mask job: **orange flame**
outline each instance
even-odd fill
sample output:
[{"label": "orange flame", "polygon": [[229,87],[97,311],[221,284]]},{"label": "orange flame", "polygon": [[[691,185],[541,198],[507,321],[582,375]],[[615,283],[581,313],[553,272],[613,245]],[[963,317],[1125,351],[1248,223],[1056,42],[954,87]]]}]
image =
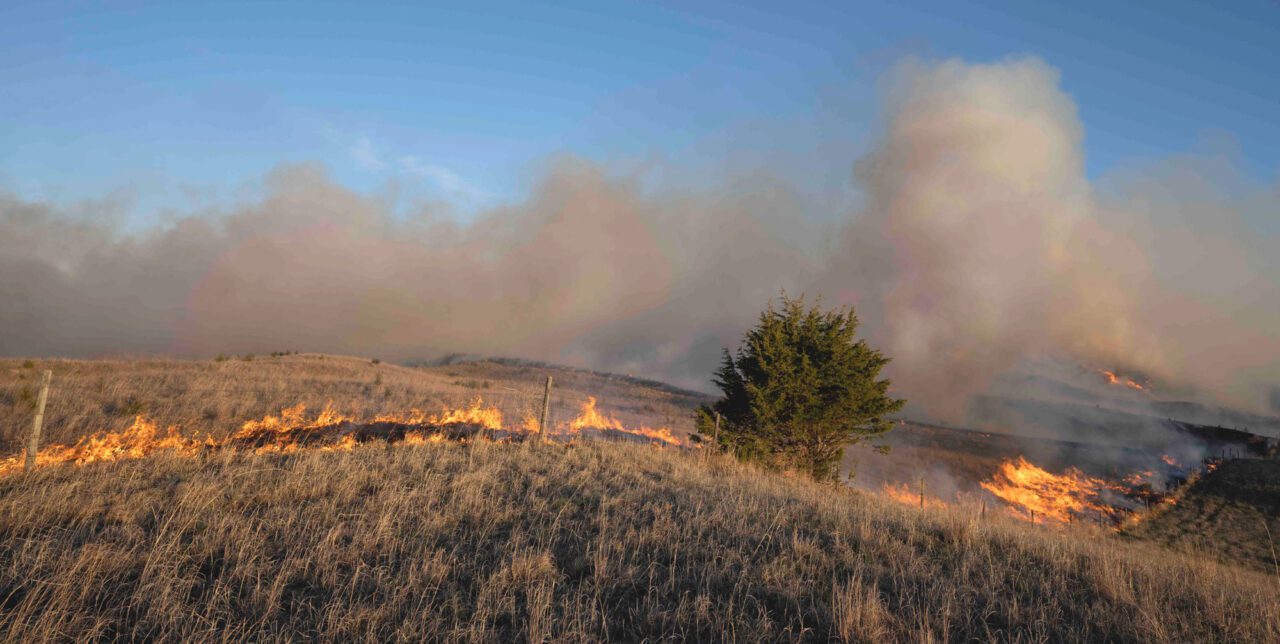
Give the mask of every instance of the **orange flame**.
[{"label": "orange flame", "polygon": [[[155,423],[141,416],[137,416],[129,427],[119,432],[101,432],[82,438],[73,445],[51,445],[37,453],[36,464],[42,466],[58,463],[82,464],[144,457],[163,450],[171,450],[184,455],[193,455],[208,444],[181,436],[176,426],[171,426],[162,434]],[[0,476],[22,469],[26,457],[20,454],[0,459]]]},{"label": "orange flame", "polygon": [[1122,385],[1146,393],[1150,393],[1146,387],[1130,377],[1121,377],[1116,372],[1107,370],[1101,370],[1100,373],[1107,379],[1109,384],[1116,385]]},{"label": "orange flame", "polygon": [[596,406],[596,399],[589,396],[582,406],[579,416],[568,422],[568,433],[576,433],[585,429],[604,430],[610,430],[643,437],[658,441],[662,443],[677,446],[681,445],[682,441],[678,438],[666,427],[656,428],[651,428],[643,426],[632,428],[625,427],[620,421],[609,415],[601,413]]},{"label": "orange flame", "polygon": [[437,414],[430,414],[415,408],[408,412],[383,414],[375,417],[372,422],[389,422],[410,425],[424,425],[439,426],[457,424],[477,425],[488,430],[503,430],[503,416],[500,410],[494,407],[486,407],[481,397],[477,396],[469,407],[457,408],[445,408]]},{"label": "orange flame", "polygon": [[525,432],[535,434],[540,432],[541,428],[541,424],[540,420],[532,415],[526,415],[523,420],[520,429]]},{"label": "orange flame", "polygon": [[332,402],[328,402],[318,415],[311,419],[306,419],[306,404],[299,404],[282,409],[278,416],[269,415],[259,420],[246,421],[236,433],[231,436],[231,440],[237,441],[271,439],[287,433],[296,433],[300,430],[316,429],[354,421],[351,417],[340,414],[333,408]]},{"label": "orange flame", "polygon": [[[127,428],[118,432],[101,432],[83,438],[73,445],[49,445],[37,454],[37,466],[59,463],[81,464],[90,462],[140,458],[165,449],[190,457],[206,449],[251,449],[258,453],[293,453],[306,447],[324,451],[347,451],[355,448],[361,440],[369,440],[370,433],[361,438],[342,425],[359,423],[356,417],[341,413],[330,402],[312,417],[303,403],[284,408],[277,414],[246,422],[224,440],[185,438],[174,425],[162,433],[154,422],[140,416]],[[393,423],[414,428],[404,432],[402,442],[411,446],[447,440],[439,429],[452,425],[472,425],[487,430],[506,430],[512,433],[538,432],[539,421],[527,415],[520,426],[506,429],[501,411],[476,397],[469,406],[443,409],[433,414],[414,409],[407,412],[382,414],[373,418],[372,423]],[[626,427],[616,419],[597,411],[594,398],[589,398],[580,415],[568,424],[570,433],[588,429],[611,430],[652,439],[658,443],[678,446],[683,443],[666,428]],[[24,455],[0,458],[0,476],[20,470],[24,464]]]},{"label": "orange flame", "polygon": [[576,432],[585,429],[605,429],[624,430],[621,422],[610,416],[601,413],[597,410],[595,397],[588,397],[582,406],[580,415],[569,422],[569,431]]},{"label": "orange flame", "polygon": [[1107,486],[1105,481],[1088,476],[1073,468],[1060,475],[1056,475],[1028,462],[1022,456],[1013,461],[1005,461],[990,481],[981,482],[980,486],[1005,502],[1014,510],[1014,516],[1028,520],[1033,518],[1066,523],[1077,517],[1106,512],[1109,508],[1101,503],[1100,495]]},{"label": "orange flame", "polygon": [[429,423],[432,417],[428,414],[416,408],[407,412],[393,413],[385,413],[374,417],[373,422],[390,422],[411,425],[424,425]]},{"label": "orange flame", "polygon": [[431,417],[428,423],[433,425],[466,424],[478,425],[488,430],[499,430],[503,428],[503,419],[501,411],[494,407],[485,407],[481,397],[477,396],[469,408],[447,409],[435,416]]},{"label": "orange flame", "polygon": [[[921,506],[921,493],[919,488],[912,488],[911,484],[903,483],[899,484],[885,483],[880,490],[880,494],[898,503],[917,507]],[[943,508],[950,507],[949,503],[941,499],[924,494],[924,507],[935,508]]]},{"label": "orange flame", "polygon": [[[256,453],[293,453],[303,448],[302,439],[312,432],[356,421],[354,417],[338,412],[330,401],[315,417],[308,417],[304,403],[284,408],[279,413],[243,423],[237,431],[221,441],[209,437],[202,441],[182,436],[177,426],[169,426],[163,434],[154,422],[142,416],[136,417],[131,426],[118,432],[103,431],[83,438],[72,445],[49,445],[37,453],[36,464],[42,466],[60,463],[83,464],[93,462],[140,458],[165,450],[191,457],[205,449],[252,447]],[[485,406],[479,397],[468,407],[455,409],[445,408],[439,414],[429,415],[416,409],[404,414],[385,414],[376,417],[373,422],[393,422],[406,425],[436,427],[459,423],[478,425],[487,429],[502,429],[502,416],[499,409]],[[354,434],[346,433],[336,439],[314,447],[322,451],[350,451],[360,442]],[[23,454],[0,458],[0,476],[23,469],[25,459]],[[411,431],[405,435],[405,444],[419,444],[444,440],[442,434]]]},{"label": "orange flame", "polygon": [[438,433],[427,434],[417,431],[411,431],[406,433],[404,440],[405,445],[420,445],[444,442],[446,439],[444,434]]}]

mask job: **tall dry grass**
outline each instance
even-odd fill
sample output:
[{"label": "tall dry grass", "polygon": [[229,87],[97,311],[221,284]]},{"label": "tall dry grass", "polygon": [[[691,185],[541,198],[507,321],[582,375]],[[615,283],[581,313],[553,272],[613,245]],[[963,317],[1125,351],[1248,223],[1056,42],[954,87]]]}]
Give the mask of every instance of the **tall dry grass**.
[{"label": "tall dry grass", "polygon": [[432,367],[408,367],[356,357],[307,354],[234,357],[224,360],[183,360],[159,358],[86,360],[0,360],[0,454],[21,450],[31,422],[42,370],[52,369],[53,377],[44,430],[45,443],[72,443],[83,436],[102,430],[117,431],[129,425],[137,414],[144,414],[163,426],[178,425],[187,434],[199,433],[222,437],[244,423],[301,403],[316,410],[330,403],[342,413],[356,417],[462,405],[477,396],[500,408],[513,425],[540,408],[543,383],[548,373],[555,375],[552,420],[572,418],[587,395],[599,397],[602,407],[629,424],[669,427],[680,436],[692,428],[691,412],[699,398],[646,386],[624,378],[564,368],[549,368],[484,361]]},{"label": "tall dry grass", "polygon": [[110,639],[254,641],[283,640],[578,641],[664,639],[703,641],[1280,641],[1280,590],[1274,578],[1091,535],[1032,528],[961,512],[919,511],[856,492],[761,472],[725,459],[631,445],[498,445],[481,442],[402,447],[364,446],[350,452],[263,456],[226,453],[191,459],[163,458],[50,469],[0,480],[0,636],[10,641]]}]

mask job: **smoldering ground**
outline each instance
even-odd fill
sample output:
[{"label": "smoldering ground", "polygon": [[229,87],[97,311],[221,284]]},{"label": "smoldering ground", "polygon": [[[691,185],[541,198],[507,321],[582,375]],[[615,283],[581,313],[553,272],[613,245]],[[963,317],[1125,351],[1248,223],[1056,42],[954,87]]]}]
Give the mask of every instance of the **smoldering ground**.
[{"label": "smoldering ground", "polygon": [[286,349],[415,358],[454,350],[520,356],[651,376],[703,387],[723,347],[733,345],[767,300],[783,289],[857,307],[866,335],[893,358],[894,389],[936,417],[959,418],[968,400],[1001,374],[1041,354],[1138,374],[1184,395],[1272,413],[1280,368],[1280,245],[1265,223],[1275,216],[1280,189],[1242,177],[1223,155],[1186,156],[1094,184],[1086,175],[1077,107],[1049,65],[1031,57],[991,63],[907,61],[887,77],[875,145],[852,167],[850,190],[862,205],[840,216],[834,243],[781,180],[668,191],[579,158],[553,161],[525,199],[460,223],[430,208],[406,215],[378,195],[357,193],[332,181],[318,165],[284,166],[265,177],[262,198],[213,212],[195,209],[143,230],[113,225],[100,203],[66,208],[4,195],[0,208],[0,355],[83,355],[111,352],[162,352],[193,356]]}]

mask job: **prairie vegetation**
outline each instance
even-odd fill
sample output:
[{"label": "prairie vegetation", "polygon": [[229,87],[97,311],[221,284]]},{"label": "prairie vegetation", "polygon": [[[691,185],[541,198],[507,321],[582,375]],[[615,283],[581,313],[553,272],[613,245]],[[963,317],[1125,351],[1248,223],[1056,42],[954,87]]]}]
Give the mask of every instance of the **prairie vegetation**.
[{"label": "prairie vegetation", "polygon": [[54,370],[45,422],[44,443],[71,443],[88,434],[103,430],[120,431],[141,413],[163,427],[178,425],[184,433],[223,437],[244,423],[301,403],[314,410],[331,403],[337,411],[357,417],[461,405],[478,396],[516,420],[539,407],[546,374],[555,374],[552,415],[562,419],[571,417],[589,394],[625,422],[665,426],[682,435],[692,429],[691,412],[702,397],[672,388],[659,389],[633,379],[559,367],[488,361],[411,368],[357,357],[277,352],[268,355],[225,357],[209,360],[139,359],[78,360],[0,360],[0,448],[5,454],[19,451],[28,429],[42,370]]},{"label": "prairie vegetation", "polygon": [[[65,466],[0,479],[0,639],[18,641],[106,639],[564,641],[663,639],[766,641],[958,641],[962,640],[1275,641],[1280,638],[1280,577],[1254,557],[1250,570],[1222,565],[1195,548],[1164,539],[1187,554],[1088,527],[1048,529],[954,508],[915,509],[873,495],[696,452],[611,443],[505,445],[483,441],[392,446],[375,442],[348,451],[261,455],[231,450]],[[567,417],[576,401],[595,394],[620,418],[690,430],[692,412],[705,397],[613,375],[490,360],[412,369],[362,358],[281,354],[214,360],[0,361],[0,414],[7,451],[16,451],[30,417],[30,402],[42,368],[55,371],[46,432],[52,442],[71,442],[96,430],[121,428],[139,413],[190,432],[226,435],[242,423],[299,403],[367,416],[483,397],[511,414],[537,402],[546,373],[555,374],[557,411]],[[1170,512],[1130,531],[1145,540],[1158,536]]]},{"label": "prairie vegetation", "polygon": [[661,639],[764,641],[1063,641],[1276,641],[1280,636],[1280,586],[1276,578],[1108,539],[1027,527],[967,513],[915,510],[854,491],[762,471],[726,458],[622,444],[504,445],[477,442],[260,456],[233,453],[47,468],[0,481],[0,635],[10,641],[84,639],[223,640],[366,640],[561,641]]}]

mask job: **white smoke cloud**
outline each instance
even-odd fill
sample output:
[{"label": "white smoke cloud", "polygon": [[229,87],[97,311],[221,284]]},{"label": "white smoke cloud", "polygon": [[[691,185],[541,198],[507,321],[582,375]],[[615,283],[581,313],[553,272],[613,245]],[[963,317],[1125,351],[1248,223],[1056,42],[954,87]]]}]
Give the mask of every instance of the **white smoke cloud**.
[{"label": "white smoke cloud", "polygon": [[767,300],[783,289],[856,306],[869,336],[893,358],[894,389],[941,416],[957,417],[969,396],[1024,359],[1047,354],[1139,372],[1193,392],[1257,409],[1272,407],[1280,377],[1277,244],[1240,222],[1276,210],[1277,190],[1234,178],[1230,190],[1185,179],[1209,175],[1185,158],[1098,189],[1084,176],[1081,124],[1052,67],[1032,58],[985,64],[909,62],[888,80],[878,143],[852,173],[864,207],[846,216],[835,244],[810,229],[795,195],[776,178],[667,193],[579,160],[558,160],[524,202],[486,212],[466,226],[426,210],[406,219],[383,200],[338,186],[316,167],[282,167],[266,179],[266,197],[225,212],[191,214],[144,231],[127,231],[10,195],[0,200],[0,355],[166,352],[190,355],[293,349],[413,358],[453,351],[525,356],[704,385],[722,346],[733,346]]},{"label": "white smoke cloud", "polygon": [[1242,183],[1228,169],[1210,170],[1189,159],[1171,160],[1167,169],[1130,177],[1101,197],[1085,176],[1081,141],[1084,134],[1073,102],[1058,86],[1057,72],[1035,58],[988,65],[907,63],[898,70],[889,86],[881,144],[857,165],[856,180],[866,193],[867,207],[850,225],[844,249],[832,259],[829,285],[846,277],[873,298],[865,308],[879,312],[880,329],[905,390],[929,392],[923,402],[934,411],[952,417],[996,376],[1028,358],[1043,355],[1071,358],[1098,367],[1136,372],[1171,386],[1202,390],[1231,403],[1261,410],[1270,385],[1280,380],[1280,342],[1267,332],[1280,324],[1278,289],[1277,240],[1247,235],[1242,213],[1248,208],[1275,209],[1275,189],[1247,190],[1241,195],[1225,194],[1217,187]]}]

